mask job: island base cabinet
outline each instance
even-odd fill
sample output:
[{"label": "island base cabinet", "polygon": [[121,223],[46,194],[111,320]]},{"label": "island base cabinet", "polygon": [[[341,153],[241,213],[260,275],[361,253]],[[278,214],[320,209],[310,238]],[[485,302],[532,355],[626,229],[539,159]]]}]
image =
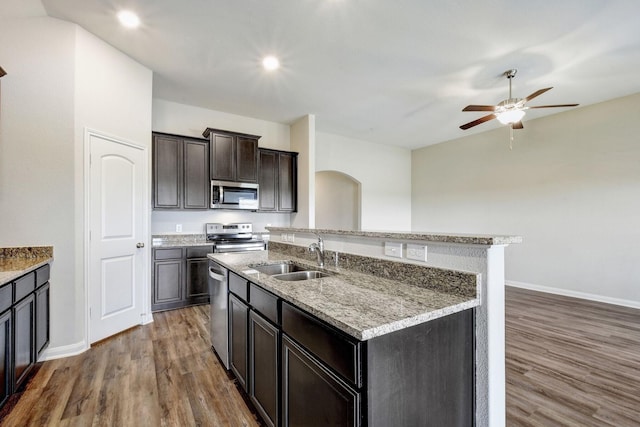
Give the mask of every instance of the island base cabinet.
[{"label": "island base cabinet", "polygon": [[34,326],[35,320],[35,296],[32,294],[14,306],[14,349],[13,358],[14,366],[14,392],[19,387],[26,378],[29,372],[35,363],[35,330]]},{"label": "island base cabinet", "polygon": [[12,333],[11,310],[7,310],[4,314],[0,315],[0,406],[4,404],[11,392],[11,364],[10,366],[12,348],[11,343]]},{"label": "island base cabinet", "polygon": [[278,413],[278,380],[279,368],[278,364],[279,330],[264,319],[252,309],[249,315],[249,333],[250,355],[249,361],[250,367],[249,395],[251,400],[267,425],[270,427],[279,426]]},{"label": "island base cabinet", "polygon": [[283,334],[282,341],[282,426],[306,426],[310,427],[339,426],[360,426],[360,394],[346,383],[324,367],[312,356]]},{"label": "island base cabinet", "polygon": [[229,293],[229,302],[228,306],[229,314],[229,354],[230,368],[244,391],[248,391],[247,375],[248,373],[248,314],[249,310],[248,306],[235,296]]}]

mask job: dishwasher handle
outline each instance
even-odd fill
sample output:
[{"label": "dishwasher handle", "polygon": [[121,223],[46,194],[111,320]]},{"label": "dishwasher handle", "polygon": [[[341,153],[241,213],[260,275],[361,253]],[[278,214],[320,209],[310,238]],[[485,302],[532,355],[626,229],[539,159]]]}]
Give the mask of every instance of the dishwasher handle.
[{"label": "dishwasher handle", "polygon": [[209,267],[209,276],[213,279],[220,282],[223,282],[225,279],[224,275],[221,274],[214,270],[213,268]]}]

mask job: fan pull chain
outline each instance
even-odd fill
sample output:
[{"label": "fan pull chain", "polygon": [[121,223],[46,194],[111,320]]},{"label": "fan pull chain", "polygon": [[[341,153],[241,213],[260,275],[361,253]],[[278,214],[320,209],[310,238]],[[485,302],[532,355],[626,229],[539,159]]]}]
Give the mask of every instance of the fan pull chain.
[{"label": "fan pull chain", "polygon": [[513,146],[514,137],[513,130],[513,125],[511,125],[510,128],[510,149],[512,152]]}]

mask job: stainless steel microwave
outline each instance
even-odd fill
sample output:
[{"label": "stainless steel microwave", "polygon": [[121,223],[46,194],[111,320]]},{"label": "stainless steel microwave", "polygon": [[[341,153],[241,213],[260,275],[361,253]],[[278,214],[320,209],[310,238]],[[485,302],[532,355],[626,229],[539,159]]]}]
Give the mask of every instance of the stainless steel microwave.
[{"label": "stainless steel microwave", "polygon": [[258,210],[259,206],[259,184],[211,180],[211,208],[216,209],[231,209]]}]

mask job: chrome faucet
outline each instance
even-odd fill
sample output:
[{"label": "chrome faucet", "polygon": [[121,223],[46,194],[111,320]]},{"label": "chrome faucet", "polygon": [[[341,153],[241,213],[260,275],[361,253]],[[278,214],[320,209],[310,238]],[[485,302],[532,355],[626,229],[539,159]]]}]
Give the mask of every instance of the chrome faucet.
[{"label": "chrome faucet", "polygon": [[308,248],[309,252],[311,253],[315,252],[317,257],[317,262],[319,267],[324,267],[324,244],[323,240],[319,235],[318,237],[318,241],[319,242],[310,244]]}]

